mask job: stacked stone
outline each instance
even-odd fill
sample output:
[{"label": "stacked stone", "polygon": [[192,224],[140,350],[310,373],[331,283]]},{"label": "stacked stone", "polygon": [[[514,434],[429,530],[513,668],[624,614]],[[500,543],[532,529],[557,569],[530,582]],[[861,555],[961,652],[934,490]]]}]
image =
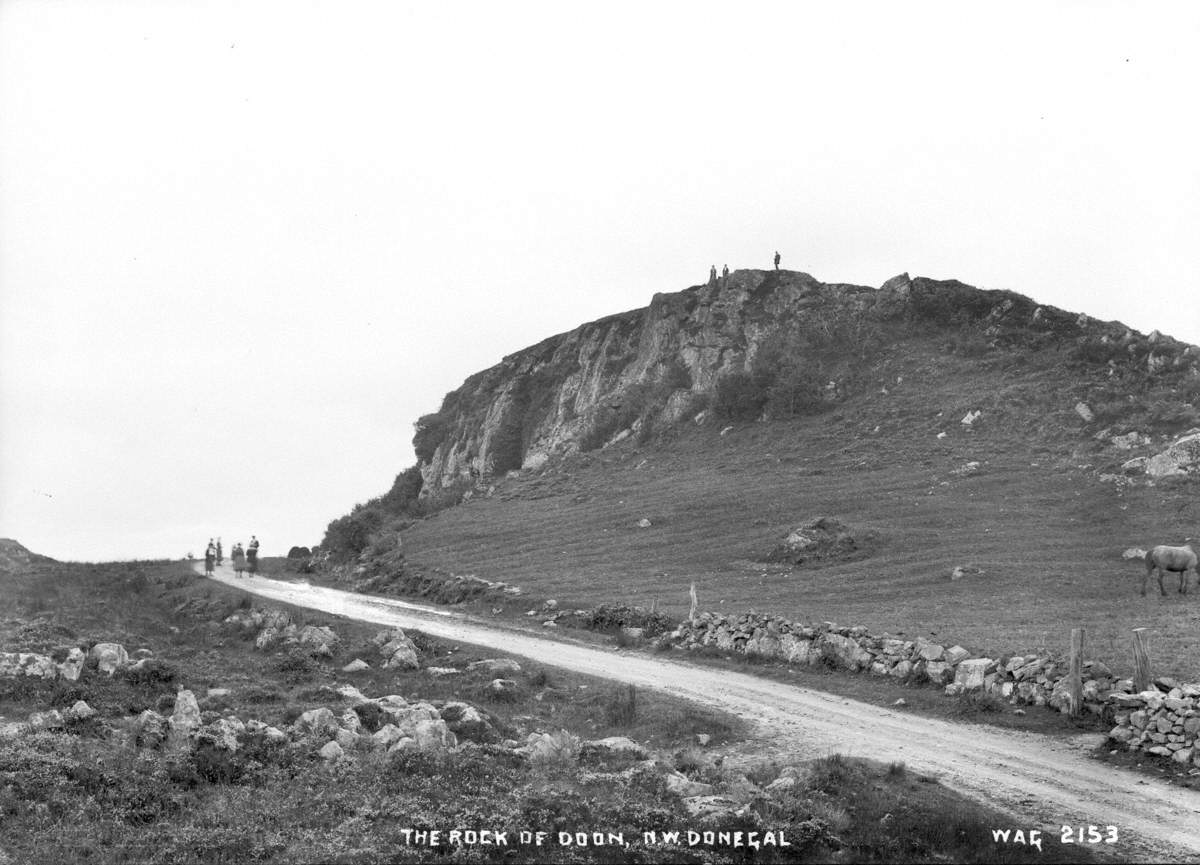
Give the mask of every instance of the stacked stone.
[{"label": "stacked stone", "polygon": [[1200,767],[1200,684],[1179,684],[1169,678],[1156,679],[1153,689],[1135,693],[1111,694],[1109,700],[1116,708],[1115,725],[1109,734],[1110,741],[1126,745],[1129,750],[1170,758],[1179,763]]},{"label": "stacked stone", "polygon": [[[952,695],[980,689],[1016,704],[1041,705],[1064,712],[1070,711],[1066,662],[1045,656],[1015,656],[1004,659],[972,658],[970,651],[959,645],[945,646],[924,638],[912,640],[870,634],[865,627],[843,627],[831,622],[803,625],[773,616],[750,612],[730,615],[703,613],[693,623],[685,622],[669,638],[688,649],[706,647],[775,659],[794,664],[827,664],[847,670],[903,679],[922,676]],[[1116,681],[1108,668],[1100,662],[1084,662],[1082,669],[1084,710],[1103,715],[1110,694],[1128,694],[1133,688],[1128,680]]]}]

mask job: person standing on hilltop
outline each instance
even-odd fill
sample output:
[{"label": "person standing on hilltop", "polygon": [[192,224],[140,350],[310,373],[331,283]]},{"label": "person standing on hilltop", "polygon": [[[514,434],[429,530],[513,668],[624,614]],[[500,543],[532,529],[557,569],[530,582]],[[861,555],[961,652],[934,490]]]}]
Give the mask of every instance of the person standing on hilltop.
[{"label": "person standing on hilltop", "polygon": [[246,555],[247,561],[247,568],[248,572],[251,576],[257,572],[257,562],[259,546],[259,542],[253,534],[247,549]]},{"label": "person standing on hilltop", "polygon": [[774,257],[774,269],[778,272],[781,259],[780,253],[776,250]]},{"label": "person standing on hilltop", "polygon": [[717,278],[715,264],[710,267],[710,285],[716,284]]},{"label": "person standing on hilltop", "polygon": [[727,280],[730,272],[727,264],[723,266],[722,277],[721,277],[723,282]]}]

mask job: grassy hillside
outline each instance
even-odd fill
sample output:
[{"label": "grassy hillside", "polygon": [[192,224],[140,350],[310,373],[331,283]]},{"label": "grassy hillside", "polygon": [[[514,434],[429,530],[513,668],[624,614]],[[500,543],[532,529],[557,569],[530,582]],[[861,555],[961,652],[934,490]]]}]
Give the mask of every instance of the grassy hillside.
[{"label": "grassy hillside", "polygon": [[[499,481],[494,491],[421,521],[402,532],[408,562],[513,583],[569,606],[615,600],[664,606],[676,614],[686,613],[689,583],[696,582],[702,609],[770,611],[802,620],[831,620],[909,636],[934,634],[977,651],[997,654],[1065,650],[1071,626],[1088,628],[1088,654],[1129,672],[1129,629],[1151,627],[1155,672],[1192,675],[1200,670],[1200,594],[1139,597],[1142,564],[1121,559],[1125,547],[1179,542],[1200,532],[1197,481],[1101,481],[1134,454],[1093,438],[1102,428],[1156,432],[1155,444],[1195,420],[1195,381],[1130,373],[1113,377],[1085,351],[1056,348],[970,349],[923,337],[891,344],[869,370],[874,384],[830,411],[784,421],[684,423],[640,444],[628,441]],[[881,537],[873,556],[853,562],[791,568],[760,561],[790,529],[815,516],[831,516]],[[1097,409],[1097,420],[1086,424],[1073,410],[1081,398]],[[974,409],[983,416],[969,428],[959,420]],[[955,474],[972,460],[980,464],[976,473]],[[958,565],[969,570],[963,579],[949,578]]]}]

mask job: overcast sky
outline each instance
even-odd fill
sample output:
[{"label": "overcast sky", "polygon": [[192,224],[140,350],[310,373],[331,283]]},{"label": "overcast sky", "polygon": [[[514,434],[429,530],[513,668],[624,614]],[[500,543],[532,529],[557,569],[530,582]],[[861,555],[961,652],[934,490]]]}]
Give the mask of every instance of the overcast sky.
[{"label": "overcast sky", "polygon": [[709,266],[768,267],[777,248],[785,266],[828,281],[878,285],[900,271],[1019,291],[1039,301],[1200,343],[1200,176],[1196,86],[1200,79],[1200,3],[875,3],[440,3],[0,0],[0,534],[64,560],[180,556],[220,534],[227,545],[257,533],[267,556],[319,541],[329,520],[387,489],[396,473],[414,462],[411,425],[468,375],[539,339],[707,280]]}]

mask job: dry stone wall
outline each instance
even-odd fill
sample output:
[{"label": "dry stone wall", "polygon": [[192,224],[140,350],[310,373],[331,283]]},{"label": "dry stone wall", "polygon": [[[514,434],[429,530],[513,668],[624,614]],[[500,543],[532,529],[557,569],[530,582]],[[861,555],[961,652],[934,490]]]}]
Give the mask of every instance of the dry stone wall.
[{"label": "dry stone wall", "polygon": [[[1044,706],[1064,713],[1069,712],[1068,664],[1065,659],[1045,655],[974,658],[962,645],[949,646],[921,638],[911,640],[869,633],[865,627],[843,627],[831,622],[807,625],[753,612],[736,615],[701,614],[692,622],[682,623],[669,638],[687,649],[707,647],[798,664],[825,664],[842,669],[911,681],[929,681],[953,695],[979,690],[1018,705]],[[1119,679],[1100,661],[1082,662],[1083,710],[1114,723],[1108,739],[1125,747],[1200,768],[1200,684],[1181,684],[1170,678],[1157,678],[1149,690],[1135,691],[1132,679]]]}]

